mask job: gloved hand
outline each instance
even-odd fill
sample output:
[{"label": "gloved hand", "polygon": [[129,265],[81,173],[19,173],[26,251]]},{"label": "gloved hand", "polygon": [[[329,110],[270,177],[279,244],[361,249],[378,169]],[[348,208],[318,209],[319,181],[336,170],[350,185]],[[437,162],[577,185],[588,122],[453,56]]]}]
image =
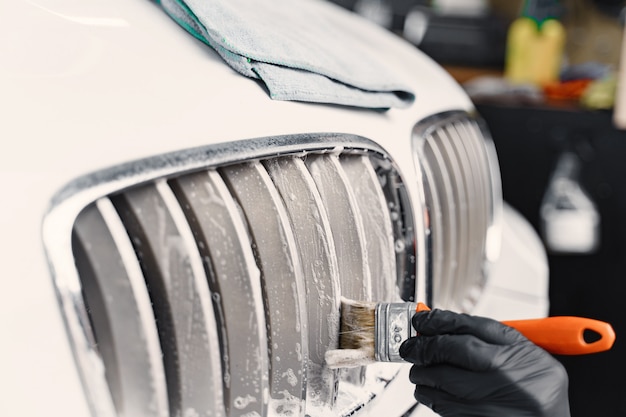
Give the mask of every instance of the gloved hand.
[{"label": "gloved hand", "polygon": [[492,319],[436,309],[417,313],[412,317],[412,323],[419,335],[405,341],[400,349],[400,355],[406,360],[414,364],[410,372],[410,381],[416,385],[415,398],[443,417],[455,416],[506,417],[530,416],[551,417],[569,417],[568,377],[564,367],[547,352],[535,345],[514,329]]}]

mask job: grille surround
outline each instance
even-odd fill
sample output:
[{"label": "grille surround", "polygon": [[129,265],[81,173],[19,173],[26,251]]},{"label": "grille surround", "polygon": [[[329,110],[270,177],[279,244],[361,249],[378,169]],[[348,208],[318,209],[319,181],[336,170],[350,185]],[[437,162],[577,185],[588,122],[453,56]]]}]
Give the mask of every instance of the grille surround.
[{"label": "grille surround", "polygon": [[[166,200],[175,196],[168,186],[168,182],[183,175],[192,175],[208,168],[219,169],[246,161],[270,160],[288,155],[295,156],[335,154],[348,155],[377,155],[389,165],[388,155],[378,145],[364,138],[349,135],[327,134],[315,134],[255,139],[223,145],[188,150],[129,163],[77,179],[61,190],[53,200],[52,207],[44,219],[43,238],[75,355],[90,404],[94,415],[116,415],[116,405],[104,373],[105,364],[94,337],[93,324],[84,297],[84,284],[79,276],[73,255],[66,250],[72,246],[72,235],[76,220],[87,206],[95,203],[99,211],[120,215],[120,204],[112,204],[108,197],[127,192],[145,184],[154,183],[161,196],[169,195]],[[415,271],[416,254],[411,244],[415,241],[409,198],[400,193],[394,196],[396,206],[407,209],[399,214],[404,222],[392,222],[395,236],[403,235],[405,250],[397,260],[397,277],[401,277],[400,286],[404,294],[414,293]],[[151,320],[145,297],[137,308],[143,312],[142,320]],[[156,386],[155,391],[160,391],[161,401],[157,399],[155,408],[163,410],[163,387]],[[157,376],[168,372],[160,369],[151,369]],[[363,404],[350,404],[347,409],[356,409]],[[159,355],[152,352],[148,355],[153,359]],[[383,383],[391,378],[379,378]],[[168,415],[163,411],[154,415]],[[154,334],[147,336],[154,339]],[[125,231],[117,230],[118,234]]]},{"label": "grille surround", "polygon": [[470,312],[477,302],[486,283],[491,265],[498,259],[501,243],[501,221],[503,206],[499,167],[495,147],[486,127],[479,117],[458,110],[435,115],[422,120],[415,125],[412,134],[416,163],[423,179],[427,255],[426,296],[431,306],[465,312]]}]

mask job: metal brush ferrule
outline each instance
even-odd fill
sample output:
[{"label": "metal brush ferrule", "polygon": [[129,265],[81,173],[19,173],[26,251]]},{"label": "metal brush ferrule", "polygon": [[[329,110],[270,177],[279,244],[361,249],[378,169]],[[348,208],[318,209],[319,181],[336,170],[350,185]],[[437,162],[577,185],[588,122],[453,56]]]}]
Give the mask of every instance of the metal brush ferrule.
[{"label": "metal brush ferrule", "polygon": [[404,362],[399,353],[400,346],[407,339],[417,334],[413,328],[411,320],[416,311],[417,303],[381,303],[376,306],[375,313],[375,360],[385,362]]}]

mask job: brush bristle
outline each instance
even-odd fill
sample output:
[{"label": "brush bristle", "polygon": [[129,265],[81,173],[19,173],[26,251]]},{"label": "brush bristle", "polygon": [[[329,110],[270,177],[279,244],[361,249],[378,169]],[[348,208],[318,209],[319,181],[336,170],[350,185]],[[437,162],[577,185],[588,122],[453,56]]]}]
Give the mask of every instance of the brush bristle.
[{"label": "brush bristle", "polygon": [[351,349],[371,351],[373,355],[375,344],[375,311],[377,303],[351,300],[342,297],[341,302],[341,315],[339,341],[339,349]]},{"label": "brush bristle", "polygon": [[337,368],[348,368],[366,365],[375,361],[375,310],[378,303],[351,300],[343,297],[341,299],[341,306],[339,340],[339,349],[327,351],[325,357],[327,366],[332,369]]}]

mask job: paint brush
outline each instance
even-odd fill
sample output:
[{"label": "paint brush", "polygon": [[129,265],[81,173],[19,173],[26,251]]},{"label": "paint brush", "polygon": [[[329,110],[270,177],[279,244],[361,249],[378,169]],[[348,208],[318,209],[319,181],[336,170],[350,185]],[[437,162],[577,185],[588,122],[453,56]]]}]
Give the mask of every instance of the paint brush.
[{"label": "paint brush", "polygon": [[[408,302],[402,303],[381,303],[357,301],[342,297],[339,339],[339,349],[328,350],[325,355],[326,365],[330,368],[347,368],[365,365],[375,362],[404,362],[399,353],[400,345],[410,337],[418,336],[411,323],[413,315],[417,312],[431,310],[425,304]],[[610,324],[600,321],[586,318],[570,316],[555,316],[537,319],[502,321],[502,323],[518,330],[527,338],[550,353],[562,355],[577,355],[600,352],[611,348],[615,339],[615,334]],[[593,340],[588,341],[589,335],[593,336]]]}]

